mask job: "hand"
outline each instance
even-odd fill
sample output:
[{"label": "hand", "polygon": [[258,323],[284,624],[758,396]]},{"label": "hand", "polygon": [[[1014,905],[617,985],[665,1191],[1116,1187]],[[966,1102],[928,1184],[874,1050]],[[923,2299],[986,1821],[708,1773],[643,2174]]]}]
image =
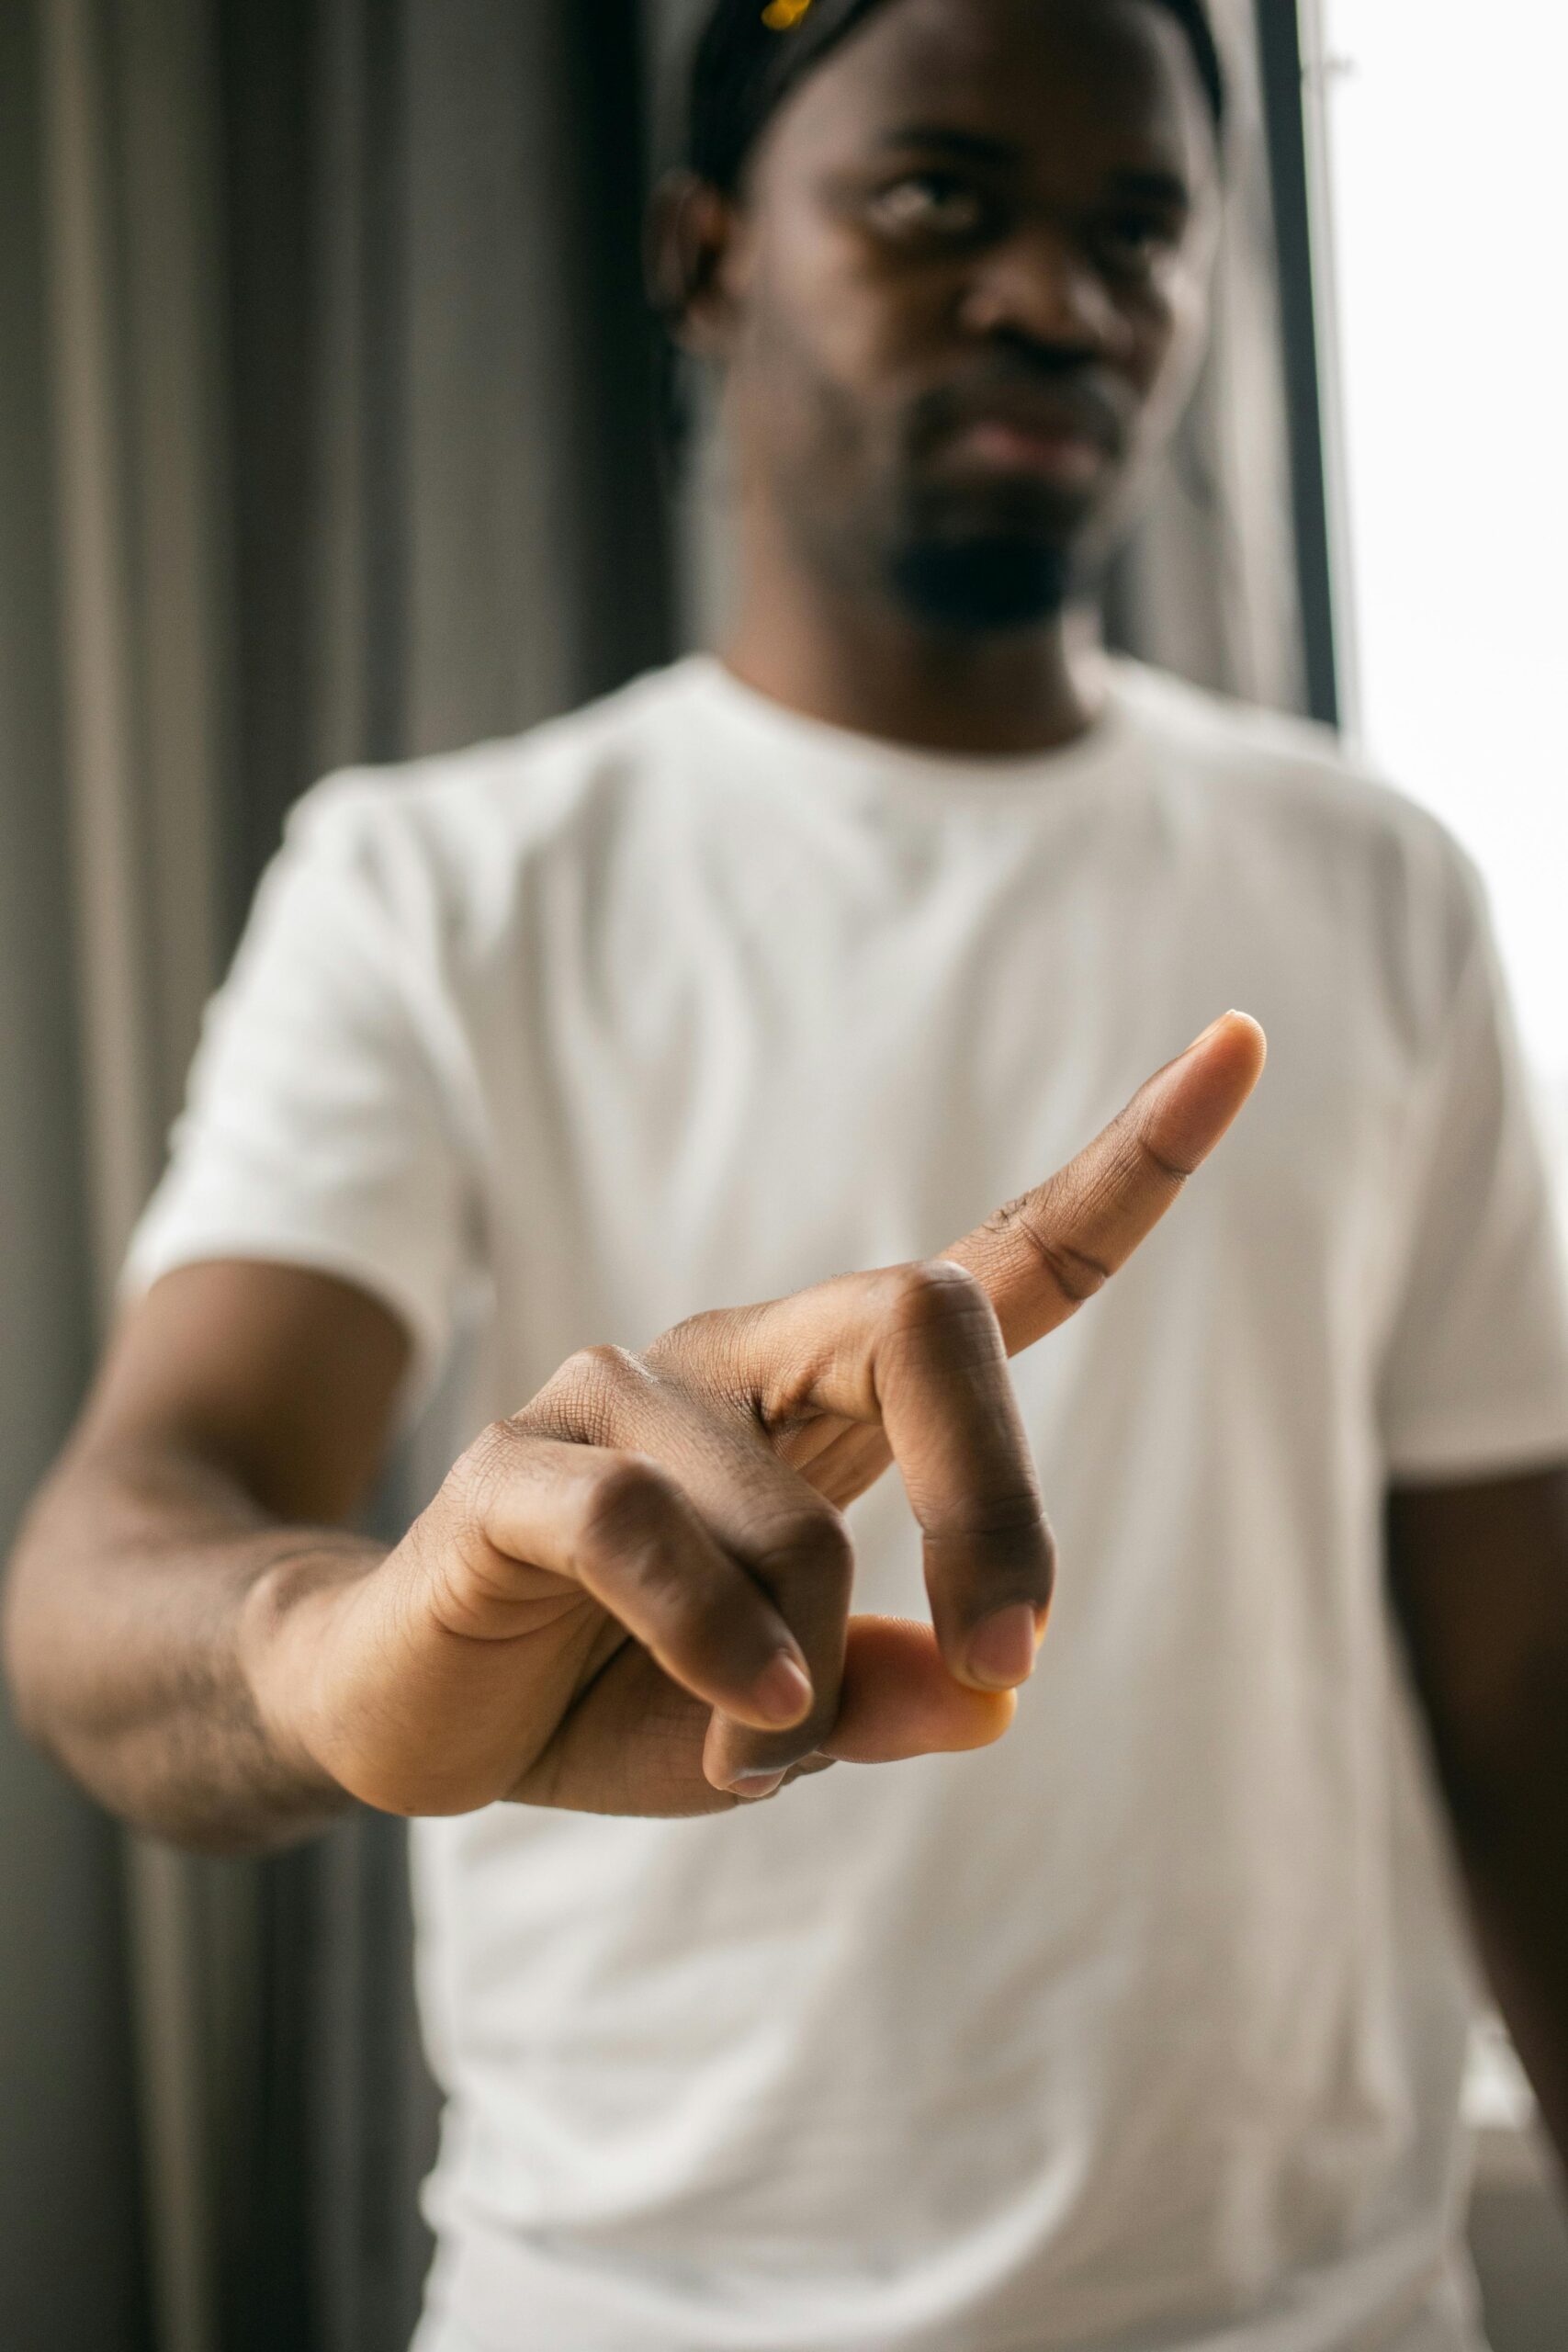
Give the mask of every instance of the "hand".
[{"label": "hand", "polygon": [[[396,1549],[367,1574],[312,1581],[275,1605],[251,1678],[267,1726],[350,1793],[394,1813],[458,1813],[501,1798],[625,1814],[684,1815],[717,1811],[838,1758],[874,1761],[987,1744],[1006,1729],[1043,1627],[1053,1580],[1052,1545],[1005,1359],[1064,1322],[1124,1261],[1233,1121],[1262,1070],[1263,1035],[1247,1016],[1230,1013],[1151,1080],[1077,1159],[931,1261],[840,1277],[773,1303],[694,1317],[637,1357],[605,1347],[575,1355],[522,1412],[486,1430]],[[853,1556],[840,1512],[896,1459],[921,1532],[933,1626],[848,1615]]]}]

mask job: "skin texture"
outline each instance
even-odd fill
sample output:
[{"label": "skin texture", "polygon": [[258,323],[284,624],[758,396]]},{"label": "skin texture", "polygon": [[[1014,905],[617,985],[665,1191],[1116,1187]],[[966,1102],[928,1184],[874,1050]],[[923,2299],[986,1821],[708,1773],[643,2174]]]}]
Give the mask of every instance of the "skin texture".
[{"label": "skin texture", "polygon": [[[1091,1160],[954,1249],[978,1286],[939,1268],[894,1270],[674,1332],[640,1361],[594,1351],[474,1447],[391,1554],[341,1532],[380,1457],[407,1340],[371,1299],[299,1268],[191,1266],[161,1281],[120,1328],[82,1423],[21,1538],[8,1597],[8,1662],[23,1719],[109,1805],[187,1843],[231,1849],[292,1838],[355,1795],[399,1811],[449,1810],[498,1795],[631,1812],[711,1811],[835,1756],[874,1761],[996,1736],[1032,1644],[999,1636],[1000,1691],[978,1686],[970,1645],[983,1618],[1022,1604],[1033,1628],[1049,1593],[1050,1553],[999,1366],[1115,1265],[1233,1115],[1257,1073],[1260,1040],[1240,1022],[1156,1084]],[[660,197],[649,242],[656,294],[693,350],[719,366],[740,528],[742,592],[727,658],[739,675],[789,707],[869,734],[973,754],[1052,748],[1091,725],[1104,695],[1092,577],[1189,388],[1202,349],[1218,183],[1212,130],[1180,33],[1144,0],[894,0],[801,87],[768,130],[738,202],[677,180]],[[1568,2136],[1568,1469],[1395,1494],[1389,1506],[1392,1585],[1493,1980],[1562,2148]],[[938,626],[900,586],[899,554],[919,539],[1024,542],[1081,586],[1029,627]],[[848,1566],[838,1511],[893,1447],[922,1503],[936,1631],[848,1616]],[[796,1720],[779,1717],[781,1657],[808,1672]],[[972,1381],[993,1408],[978,1428],[963,1397]]]}]

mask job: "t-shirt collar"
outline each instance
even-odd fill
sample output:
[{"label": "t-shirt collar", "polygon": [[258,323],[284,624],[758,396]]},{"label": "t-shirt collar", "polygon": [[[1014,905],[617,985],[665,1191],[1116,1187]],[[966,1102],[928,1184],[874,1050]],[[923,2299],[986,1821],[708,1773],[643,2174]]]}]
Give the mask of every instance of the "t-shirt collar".
[{"label": "t-shirt collar", "polygon": [[904,800],[1010,808],[1104,781],[1124,769],[1134,730],[1127,663],[1113,656],[1108,662],[1107,701],[1086,732],[1064,746],[1040,752],[964,755],[916,748],[842,728],[793,709],[742,682],[713,653],[692,655],[682,665],[693,707],[704,722],[731,738],[760,765],[787,769],[794,786]]}]

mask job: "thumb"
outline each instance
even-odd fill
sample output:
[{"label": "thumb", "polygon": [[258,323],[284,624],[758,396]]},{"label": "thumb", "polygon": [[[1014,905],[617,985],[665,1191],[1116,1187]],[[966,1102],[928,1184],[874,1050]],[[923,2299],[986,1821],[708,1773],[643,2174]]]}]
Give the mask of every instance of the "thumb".
[{"label": "thumb", "polygon": [[995,1743],[1010,1724],[1016,1711],[1016,1691],[977,1691],[957,1682],[948,1672],[930,1625],[898,1618],[854,1616],[849,1622],[838,1714],[832,1731],[822,1740],[820,1752],[834,1759],[864,1763],[892,1762],[928,1753],[968,1750]]}]

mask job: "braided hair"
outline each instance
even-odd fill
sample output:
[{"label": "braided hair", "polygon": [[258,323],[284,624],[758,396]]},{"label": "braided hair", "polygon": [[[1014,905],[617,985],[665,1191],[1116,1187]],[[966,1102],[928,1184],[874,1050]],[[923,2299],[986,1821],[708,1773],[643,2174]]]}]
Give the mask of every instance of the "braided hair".
[{"label": "braided hair", "polygon": [[[738,189],[747,160],[771,118],[817,66],[882,5],[880,0],[715,0],[693,53],[686,113],[684,164],[692,173],[728,195]],[[1176,20],[1187,39],[1218,136],[1223,133],[1226,105],[1224,73],[1206,0],[1149,0]]]}]

